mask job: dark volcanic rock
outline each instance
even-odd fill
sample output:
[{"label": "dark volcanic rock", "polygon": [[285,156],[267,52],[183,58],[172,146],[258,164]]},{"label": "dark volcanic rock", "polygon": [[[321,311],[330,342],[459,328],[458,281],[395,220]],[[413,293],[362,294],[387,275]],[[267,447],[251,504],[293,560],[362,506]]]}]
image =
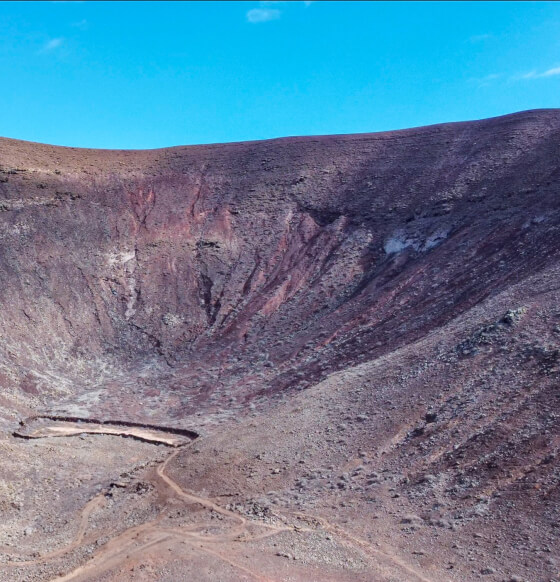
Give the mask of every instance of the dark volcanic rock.
[{"label": "dark volcanic rock", "polygon": [[[0,476],[1,543],[15,544],[14,531],[28,531],[29,545],[53,550],[29,523],[38,523],[63,546],[67,511],[74,516],[100,491],[116,505],[91,515],[104,525],[87,530],[101,547],[96,559],[103,563],[103,543],[91,531],[126,531],[174,508],[166,519],[186,519],[168,534],[211,507],[211,519],[235,523],[241,520],[208,502],[184,504],[149,469],[150,447],[127,442],[125,454],[99,434],[80,437],[77,456],[71,446],[7,442],[20,416],[97,420],[191,429],[201,436],[195,448],[180,450],[165,469],[186,489],[205,493],[248,519],[297,524],[277,531],[299,543],[275,542],[270,559],[290,556],[290,580],[320,579],[343,580],[549,580],[557,573],[560,496],[559,454],[560,277],[560,110],[538,110],[475,122],[448,124],[381,134],[298,138],[145,151],[95,151],[0,139],[0,420],[8,455]],[[235,550],[224,568],[261,559],[259,574],[278,571],[266,561],[266,535],[251,549]],[[45,500],[35,503],[36,481],[56,462],[59,476],[81,486],[62,496],[58,481],[45,480]],[[38,578],[13,569],[0,580],[53,580],[58,563],[37,559]],[[184,579],[191,565],[169,570],[168,547],[162,569],[140,563],[149,579]],[[77,553],[59,570],[67,572],[83,561]],[[109,572],[104,580],[132,580]],[[215,533],[223,545],[232,540]]]},{"label": "dark volcanic rock", "polygon": [[272,141],[140,151],[101,151],[54,147],[5,139],[0,141],[0,274],[2,383],[12,399],[39,398],[44,404],[62,394],[72,396],[100,387],[103,393],[80,407],[115,408],[120,390],[132,385],[130,415],[141,415],[142,406],[156,406],[167,415],[182,417],[204,404],[228,402],[230,409],[255,396],[308,385],[345,366],[374,358],[423,336],[485,299],[528,277],[557,260],[559,249],[557,199],[560,175],[557,163],[560,115],[556,110],[527,112],[478,122],[449,124],[382,134],[281,139]]}]

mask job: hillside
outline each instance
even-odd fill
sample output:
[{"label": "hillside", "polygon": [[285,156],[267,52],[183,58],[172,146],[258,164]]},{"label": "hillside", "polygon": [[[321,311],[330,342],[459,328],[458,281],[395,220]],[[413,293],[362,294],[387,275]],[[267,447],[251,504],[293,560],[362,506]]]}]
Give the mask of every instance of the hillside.
[{"label": "hillside", "polygon": [[[0,442],[7,460],[0,472],[0,580],[349,580],[380,581],[557,580],[559,571],[560,325],[560,110],[537,110],[485,120],[374,134],[286,138],[269,141],[135,151],[87,150],[0,139]],[[49,423],[76,423],[80,418],[125,425],[191,431],[201,436],[169,457],[165,445],[90,432],[75,438],[12,436],[20,420],[36,415],[51,417],[26,422],[27,436]]]}]

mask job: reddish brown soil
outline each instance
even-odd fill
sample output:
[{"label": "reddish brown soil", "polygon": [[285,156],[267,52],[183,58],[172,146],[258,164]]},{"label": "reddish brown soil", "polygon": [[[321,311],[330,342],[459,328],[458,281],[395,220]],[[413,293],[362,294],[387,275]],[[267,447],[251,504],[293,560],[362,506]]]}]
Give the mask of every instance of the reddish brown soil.
[{"label": "reddish brown soil", "polygon": [[[560,316],[560,110],[539,110],[476,122],[441,125],[382,134],[301,138],[145,151],[95,151],[0,139],[0,425],[6,462],[0,470],[0,580],[377,580],[382,581],[559,580]],[[171,457],[165,447],[126,440],[118,436],[98,435],[18,441],[12,435],[20,418],[39,413],[167,426],[197,431],[201,438]]]}]

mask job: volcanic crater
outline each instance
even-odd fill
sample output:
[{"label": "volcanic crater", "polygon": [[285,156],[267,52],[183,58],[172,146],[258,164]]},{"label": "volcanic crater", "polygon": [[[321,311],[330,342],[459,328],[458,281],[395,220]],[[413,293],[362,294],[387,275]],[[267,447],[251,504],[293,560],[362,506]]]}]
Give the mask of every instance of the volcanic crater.
[{"label": "volcanic crater", "polygon": [[264,141],[135,151],[78,149],[0,138],[0,448],[0,580],[15,581],[380,581],[560,581],[560,283],[560,110],[535,110],[491,119],[372,134],[287,138]]}]

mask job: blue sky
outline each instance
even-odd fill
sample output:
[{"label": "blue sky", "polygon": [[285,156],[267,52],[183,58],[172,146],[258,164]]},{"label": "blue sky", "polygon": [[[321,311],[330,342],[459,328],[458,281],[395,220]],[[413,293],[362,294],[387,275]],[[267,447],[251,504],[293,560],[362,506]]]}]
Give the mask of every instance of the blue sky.
[{"label": "blue sky", "polygon": [[418,2],[315,2],[0,2],[0,136],[78,147],[141,148],[260,139],[292,135],[370,132],[500,115],[526,109],[560,107],[560,2]]}]

